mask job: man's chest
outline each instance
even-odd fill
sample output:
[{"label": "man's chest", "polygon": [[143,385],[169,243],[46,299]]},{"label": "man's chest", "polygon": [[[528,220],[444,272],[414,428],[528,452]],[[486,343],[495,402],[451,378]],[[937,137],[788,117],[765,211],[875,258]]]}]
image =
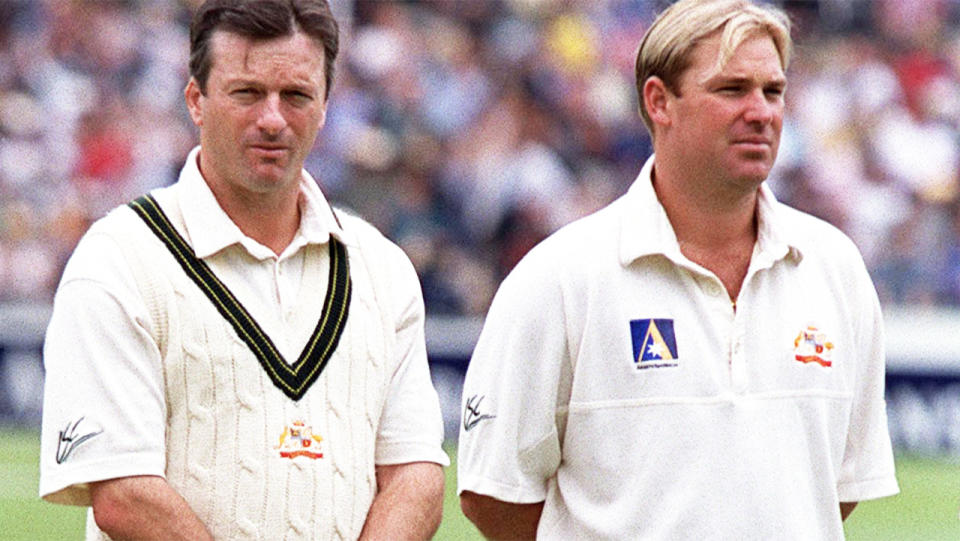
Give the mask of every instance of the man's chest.
[{"label": "man's chest", "polygon": [[675,268],[665,272],[623,273],[590,290],[570,318],[568,334],[573,373],[572,400],[621,399],[700,398],[739,394],[848,392],[855,370],[856,340],[853,316],[840,300],[833,284],[800,271],[786,272],[771,269],[748,276],[735,307],[721,282],[716,277]]}]

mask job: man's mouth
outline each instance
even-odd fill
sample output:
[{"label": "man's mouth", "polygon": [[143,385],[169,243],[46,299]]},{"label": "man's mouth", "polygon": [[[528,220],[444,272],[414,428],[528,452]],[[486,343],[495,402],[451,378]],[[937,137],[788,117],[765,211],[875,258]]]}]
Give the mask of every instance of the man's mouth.
[{"label": "man's mouth", "polygon": [[746,138],[744,139],[740,139],[733,141],[733,146],[742,150],[753,152],[767,152],[771,150],[774,144],[769,139],[761,138]]},{"label": "man's mouth", "polygon": [[735,140],[733,144],[744,145],[771,146],[772,142],[768,139],[760,137],[755,138],[744,138]]},{"label": "man's mouth", "polygon": [[248,148],[258,155],[267,158],[281,158],[288,152],[288,148],[284,145],[268,144],[260,144],[250,145]]}]

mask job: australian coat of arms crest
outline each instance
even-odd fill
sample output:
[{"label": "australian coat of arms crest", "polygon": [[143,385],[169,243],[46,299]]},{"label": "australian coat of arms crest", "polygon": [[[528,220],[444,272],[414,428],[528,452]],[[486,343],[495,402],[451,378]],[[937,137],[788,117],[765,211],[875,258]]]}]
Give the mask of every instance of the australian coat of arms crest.
[{"label": "australian coat of arms crest", "polygon": [[284,427],[283,433],[280,437],[278,446],[275,447],[279,452],[280,457],[293,459],[299,457],[305,457],[313,459],[324,458],[321,447],[322,437],[314,433],[312,427],[299,420],[297,420]]}]

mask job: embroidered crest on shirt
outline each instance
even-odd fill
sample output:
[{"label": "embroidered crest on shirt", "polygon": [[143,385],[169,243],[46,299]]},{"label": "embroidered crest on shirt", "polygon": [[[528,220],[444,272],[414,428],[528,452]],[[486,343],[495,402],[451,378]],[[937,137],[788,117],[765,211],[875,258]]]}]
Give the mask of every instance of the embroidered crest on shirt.
[{"label": "embroidered crest on shirt", "polygon": [[633,350],[633,362],[637,369],[676,367],[679,359],[673,319],[639,319],[630,321],[630,327]]},{"label": "embroidered crest on shirt", "polygon": [[84,421],[86,417],[81,417],[75,421],[68,422],[65,428],[59,432],[55,459],[57,464],[61,464],[67,460],[79,446],[96,436],[102,433],[103,429],[98,426],[91,426],[94,424],[89,421],[84,424],[84,428],[81,432],[80,426]]},{"label": "embroidered crest on shirt", "polygon": [[835,346],[832,342],[828,340],[826,334],[813,325],[808,325],[800,331],[794,341],[794,359],[805,364],[814,363],[818,364],[824,367],[832,367],[833,353]]},{"label": "embroidered crest on shirt", "polygon": [[312,427],[306,424],[301,420],[297,420],[284,427],[283,432],[280,437],[278,446],[274,447],[279,451],[279,457],[292,459],[299,457],[306,457],[312,459],[324,458],[321,447],[322,437],[314,433]]}]

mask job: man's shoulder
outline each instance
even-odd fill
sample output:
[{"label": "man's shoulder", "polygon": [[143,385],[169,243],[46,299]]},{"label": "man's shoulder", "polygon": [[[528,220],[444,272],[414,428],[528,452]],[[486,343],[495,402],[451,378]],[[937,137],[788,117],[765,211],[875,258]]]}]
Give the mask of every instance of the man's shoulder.
[{"label": "man's shoulder", "polygon": [[152,259],[144,251],[157,244],[150,240],[151,233],[134,211],[125,205],[115,208],[94,222],[81,238],[67,262],[60,280],[61,287],[70,282],[95,282],[112,291],[119,291],[121,284],[129,283],[129,279],[131,253],[135,251],[146,254],[140,257],[146,260]]},{"label": "man's shoulder", "polygon": [[399,247],[387,237],[374,225],[368,220],[349,209],[338,207],[334,211],[336,217],[348,240],[354,243],[365,252],[388,251],[386,252],[400,251]]},{"label": "man's shoulder", "polygon": [[375,273],[381,270],[388,271],[395,271],[408,267],[412,270],[412,264],[406,254],[398,245],[388,238],[372,223],[359,215],[348,209],[337,207],[334,212],[347,239],[347,244],[359,252],[367,262],[371,272]]},{"label": "man's shoulder", "polygon": [[618,249],[620,239],[621,216],[619,199],[599,210],[573,221],[557,230],[532,248],[517,264],[510,274],[516,280],[532,281],[542,283],[577,282],[581,279],[596,279],[604,276],[604,270],[619,268]]},{"label": "man's shoulder", "polygon": [[[143,253],[154,250],[166,250],[162,242],[150,229],[146,222],[132,209],[129,202],[115,207],[93,222],[81,239],[70,259],[94,259],[106,257],[115,262],[120,261],[115,257],[120,253],[128,255],[132,253]],[[171,219],[171,210],[176,210],[175,194],[171,186],[151,190],[149,193],[157,202],[165,214]]]},{"label": "man's shoulder", "polygon": [[[115,207],[94,222],[87,233],[105,234],[125,238],[132,235],[139,236],[149,231],[144,221],[131,206],[132,200]],[[162,211],[169,218],[179,214],[177,205],[176,184],[154,189],[142,195],[152,197],[157,203]]]},{"label": "man's shoulder", "polygon": [[564,225],[537,245],[527,254],[527,258],[542,260],[547,263],[552,263],[559,259],[573,265],[590,262],[585,257],[599,255],[605,252],[611,252],[614,256],[620,236],[621,217],[618,199],[601,209]]},{"label": "man's shoulder", "polygon": [[784,226],[789,233],[791,239],[795,239],[798,246],[805,255],[815,255],[828,259],[846,261],[850,258],[860,259],[860,252],[850,237],[835,225],[823,219],[784,204],[779,204],[781,211],[780,215]]},{"label": "man's shoulder", "polygon": [[366,239],[382,239],[387,240],[381,231],[368,220],[357,213],[352,209],[339,206],[334,206],[334,214],[339,223],[344,230],[349,231],[351,235],[357,236]]},{"label": "man's shoulder", "polygon": [[143,233],[148,232],[141,218],[126,203],[112,209],[105,215],[94,221],[82,238],[78,248],[85,248],[85,245],[94,244],[99,245],[105,242],[122,243],[126,244],[143,237]]}]

